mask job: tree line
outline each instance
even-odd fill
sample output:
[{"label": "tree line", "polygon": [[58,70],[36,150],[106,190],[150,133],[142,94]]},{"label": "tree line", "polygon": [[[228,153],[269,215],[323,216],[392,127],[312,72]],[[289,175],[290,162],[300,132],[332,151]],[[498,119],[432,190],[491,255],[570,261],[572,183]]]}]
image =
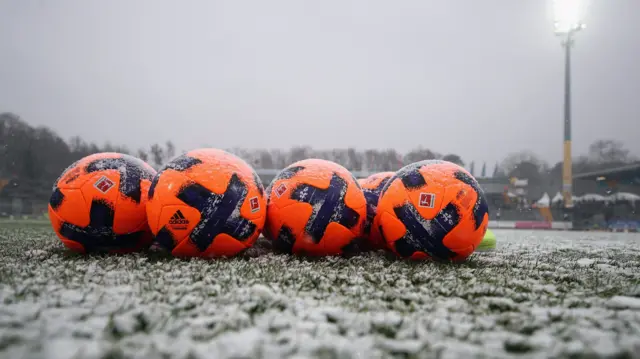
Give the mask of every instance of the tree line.
[{"label": "tree line", "polygon": [[[326,150],[319,150],[306,146],[298,146],[288,150],[274,149],[253,149],[233,148],[227,150],[242,158],[255,168],[280,169],[296,161],[308,158],[320,158],[334,161],[353,171],[394,171],[409,163],[430,159],[441,159],[453,162],[465,167],[476,177],[510,177],[527,178],[531,184],[561,184],[562,161],[551,165],[543,161],[531,151],[524,151],[508,154],[501,163],[495,163],[491,168],[487,168],[487,163],[476,164],[472,162],[466,164],[458,154],[442,154],[427,148],[419,147],[402,154],[393,149],[377,149],[357,150],[353,148]],[[0,180],[8,178],[51,183],[68,165],[81,158],[94,153],[103,152],[117,152],[135,155],[158,169],[179,152],[171,141],[154,144],[148,148],[131,149],[125,146],[108,143],[100,145],[88,142],[77,136],[66,141],[49,128],[31,126],[17,115],[10,113],[0,113]],[[621,143],[613,140],[598,140],[591,145],[587,154],[574,159],[574,173],[591,171],[628,164],[637,160]]]}]

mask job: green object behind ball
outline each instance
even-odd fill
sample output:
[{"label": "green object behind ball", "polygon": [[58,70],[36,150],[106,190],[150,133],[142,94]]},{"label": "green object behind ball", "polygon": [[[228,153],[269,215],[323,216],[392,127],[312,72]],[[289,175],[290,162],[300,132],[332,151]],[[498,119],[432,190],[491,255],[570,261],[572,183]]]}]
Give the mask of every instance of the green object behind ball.
[{"label": "green object behind ball", "polygon": [[479,251],[487,251],[494,250],[496,247],[496,237],[494,233],[489,229],[488,228],[483,239],[476,250]]}]

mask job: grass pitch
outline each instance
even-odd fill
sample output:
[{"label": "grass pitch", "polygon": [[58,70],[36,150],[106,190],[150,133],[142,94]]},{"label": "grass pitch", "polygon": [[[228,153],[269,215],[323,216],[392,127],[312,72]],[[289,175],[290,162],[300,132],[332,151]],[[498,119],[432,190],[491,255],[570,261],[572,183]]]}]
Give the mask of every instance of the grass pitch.
[{"label": "grass pitch", "polygon": [[180,260],[153,253],[119,256],[77,256],[66,251],[47,226],[0,224],[0,358],[384,358],[640,358],[640,234],[622,234],[555,232],[497,231],[498,249],[494,252],[476,254],[464,264],[411,263],[372,253],[357,257],[310,260],[272,254],[258,248],[244,257],[225,260]]}]

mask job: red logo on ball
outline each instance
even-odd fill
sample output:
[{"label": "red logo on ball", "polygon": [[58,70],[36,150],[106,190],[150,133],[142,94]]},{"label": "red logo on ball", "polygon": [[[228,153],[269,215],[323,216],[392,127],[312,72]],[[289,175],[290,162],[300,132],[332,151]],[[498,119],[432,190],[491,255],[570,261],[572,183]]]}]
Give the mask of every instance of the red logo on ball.
[{"label": "red logo on ball", "polygon": [[278,198],[280,197],[286,192],[287,188],[286,184],[282,183],[275,189],[275,193]]},{"label": "red logo on ball", "polygon": [[419,202],[419,206],[425,208],[434,208],[435,204],[435,194],[431,193],[420,193]]},{"label": "red logo on ball", "polygon": [[95,189],[96,188],[103,193],[107,193],[114,185],[114,182],[104,176],[102,176],[94,185]]},{"label": "red logo on ball", "polygon": [[260,205],[258,199],[258,197],[253,197],[249,199],[250,207],[251,211],[254,212],[258,211],[260,209]]}]

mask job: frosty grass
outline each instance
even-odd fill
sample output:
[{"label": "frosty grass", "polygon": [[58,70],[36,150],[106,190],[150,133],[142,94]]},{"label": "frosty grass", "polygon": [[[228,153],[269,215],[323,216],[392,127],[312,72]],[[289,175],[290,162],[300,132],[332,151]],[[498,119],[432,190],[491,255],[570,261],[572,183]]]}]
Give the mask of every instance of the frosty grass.
[{"label": "frosty grass", "polygon": [[498,247],[496,252],[476,254],[465,264],[408,263],[373,253],[348,259],[302,260],[257,249],[241,258],[208,261],[172,259],[158,253],[120,256],[79,256],[66,252],[47,226],[0,226],[0,358],[377,358],[386,357],[409,358],[640,358],[640,234],[497,231]]}]

